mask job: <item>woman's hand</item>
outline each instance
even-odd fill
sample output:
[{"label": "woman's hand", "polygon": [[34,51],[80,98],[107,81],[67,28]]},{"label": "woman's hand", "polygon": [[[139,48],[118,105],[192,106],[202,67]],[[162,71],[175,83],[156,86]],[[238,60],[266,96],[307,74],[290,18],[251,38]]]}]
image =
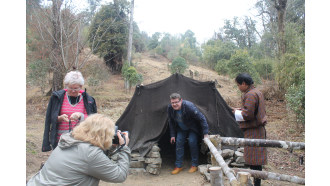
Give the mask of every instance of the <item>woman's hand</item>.
[{"label": "woman's hand", "polygon": [[74,112],[70,117],[71,120],[80,120],[81,118],[82,113],[78,112]]},{"label": "woman's hand", "polygon": [[62,121],[66,122],[70,122],[69,121],[68,115],[64,114],[59,116],[58,117],[58,122],[64,122]]},{"label": "woman's hand", "polygon": [[125,142],[121,135],[119,130],[118,129],[117,134],[119,141],[119,145],[123,145],[124,144],[127,146],[129,142],[129,140],[128,133],[124,132],[121,133],[125,135],[124,136],[126,140],[126,144],[125,143]]}]

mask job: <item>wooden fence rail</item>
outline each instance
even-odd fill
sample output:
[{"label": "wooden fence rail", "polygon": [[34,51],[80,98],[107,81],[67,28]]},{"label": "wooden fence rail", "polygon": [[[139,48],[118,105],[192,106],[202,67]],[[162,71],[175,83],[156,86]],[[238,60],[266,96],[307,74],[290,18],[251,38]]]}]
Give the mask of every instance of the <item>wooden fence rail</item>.
[{"label": "wooden fence rail", "polygon": [[221,137],[221,143],[222,145],[241,146],[246,146],[265,147],[272,147],[288,149],[299,150],[304,150],[305,148],[305,143],[301,142],[297,142],[283,141],[276,140],[256,139],[238,138],[230,137]]},{"label": "wooden fence rail", "polygon": [[[207,146],[226,176],[227,176],[229,180],[231,185],[234,186],[242,184],[237,179],[233,173],[243,172],[247,172],[253,177],[263,179],[268,179],[272,180],[285,181],[300,184],[305,184],[305,179],[300,177],[281,174],[263,171],[259,171],[247,169],[242,169],[236,168],[230,169],[226,163],[221,155],[221,145],[242,146],[270,147],[282,148],[286,149],[295,150],[305,150],[305,143],[301,142],[278,141],[276,140],[252,139],[241,138],[225,137],[221,137],[218,135],[211,135],[210,134],[210,138],[208,138],[204,138],[204,141]],[[211,138],[214,141],[213,144],[210,139]],[[216,144],[217,148],[213,145]]]},{"label": "wooden fence rail", "polygon": [[236,168],[232,168],[236,173],[239,172],[246,172],[250,173],[252,177],[258,178],[266,180],[270,180],[285,181],[300,184],[304,185],[305,184],[305,180],[306,179],[295,176],[292,176],[288,175],[275,173],[271,172],[261,171],[246,169]]}]

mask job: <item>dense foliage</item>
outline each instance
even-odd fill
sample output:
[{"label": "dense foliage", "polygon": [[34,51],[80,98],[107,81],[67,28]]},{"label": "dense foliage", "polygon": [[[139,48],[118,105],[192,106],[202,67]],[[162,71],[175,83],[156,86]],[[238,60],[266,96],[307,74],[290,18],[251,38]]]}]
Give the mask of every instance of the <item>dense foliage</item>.
[{"label": "dense foliage", "polygon": [[187,64],[185,59],[181,57],[176,57],[172,62],[171,67],[170,65],[170,70],[172,74],[177,73],[183,74],[188,67],[188,64]]},{"label": "dense foliage", "polygon": [[91,24],[89,32],[89,45],[92,50],[94,54],[98,54],[99,56],[103,58],[108,67],[116,71],[120,70],[123,59],[127,51],[127,47],[126,45],[128,38],[128,22],[129,4],[127,1],[123,1],[115,0],[107,5],[103,5],[99,11],[96,14]]}]

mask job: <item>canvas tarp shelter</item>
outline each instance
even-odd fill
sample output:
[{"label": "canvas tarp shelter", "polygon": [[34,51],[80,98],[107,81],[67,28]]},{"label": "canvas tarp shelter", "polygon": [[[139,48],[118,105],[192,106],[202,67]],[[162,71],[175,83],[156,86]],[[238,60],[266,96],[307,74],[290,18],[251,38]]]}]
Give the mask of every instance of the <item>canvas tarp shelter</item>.
[{"label": "canvas tarp shelter", "polygon": [[143,156],[145,156],[156,142],[163,136],[168,128],[167,111],[167,107],[170,102],[170,94],[174,92],[179,93],[184,100],[188,100],[194,103],[205,116],[209,126],[209,134],[219,134],[224,137],[243,137],[243,134],[234,118],[230,108],[229,107],[215,87],[215,83],[211,81],[203,82],[192,79],[179,74],[174,74],[163,80],[144,86],[141,85],[136,87],[134,94],[125,111],[117,121],[116,124],[121,131],[129,131],[130,140],[129,145],[132,151],[137,151]]}]

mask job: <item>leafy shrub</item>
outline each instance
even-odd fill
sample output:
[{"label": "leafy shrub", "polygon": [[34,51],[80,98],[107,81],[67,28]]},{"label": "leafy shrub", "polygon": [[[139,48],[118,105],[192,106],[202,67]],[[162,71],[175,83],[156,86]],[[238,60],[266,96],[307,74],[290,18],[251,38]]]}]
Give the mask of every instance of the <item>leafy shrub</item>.
[{"label": "leafy shrub", "polygon": [[276,79],[279,85],[279,88],[284,92],[286,92],[290,86],[294,85],[298,85],[303,81],[305,80],[305,62],[304,55],[292,54],[289,53],[284,55],[280,62],[275,66],[276,75]]},{"label": "leafy shrub", "polygon": [[220,75],[227,75],[229,72],[228,64],[229,60],[223,59],[222,59],[218,61],[215,67],[215,71]]},{"label": "leafy shrub", "polygon": [[188,68],[188,64],[186,63],[185,59],[181,57],[179,57],[175,58],[172,62],[171,67],[170,65],[170,70],[172,74],[177,73],[183,74],[186,69]]},{"label": "leafy shrub", "polygon": [[258,73],[262,78],[267,79],[273,80],[274,78],[274,72],[273,72],[275,61],[270,59],[262,59],[257,61],[256,61],[253,63],[255,68]]},{"label": "leafy shrub", "polygon": [[50,61],[35,60],[30,63],[28,67],[28,76],[27,78],[29,83],[31,84],[39,87],[43,95],[45,92],[45,90],[48,83],[48,80],[47,75],[50,67],[49,62]]},{"label": "leafy shrub", "polygon": [[235,52],[236,47],[234,46],[236,45],[231,42],[223,42],[220,40],[209,40],[207,43],[202,45],[203,53],[203,60],[209,67],[214,68],[218,61],[222,59],[227,59],[228,61]]},{"label": "leafy shrub", "polygon": [[156,54],[160,55],[164,55],[164,53],[163,49],[159,46],[158,45],[155,49]]},{"label": "leafy shrub", "polygon": [[297,122],[304,124],[305,122],[305,83],[305,62],[304,55],[286,53],[282,59],[276,66],[276,79],[278,83],[281,90],[286,93],[285,97],[288,104],[289,109],[293,111],[297,118]]},{"label": "leafy shrub", "polygon": [[247,51],[243,50],[239,50],[233,55],[232,55],[228,63],[229,73],[229,75],[233,78],[234,78],[240,73],[248,73],[253,79],[255,83],[260,84],[261,82],[261,81],[260,77],[253,64],[252,63]]},{"label": "leafy shrub", "polygon": [[197,60],[199,60],[197,55],[196,54],[196,50],[194,49],[189,48],[185,47],[183,47],[182,49],[181,47],[179,54],[180,52],[180,56],[187,60],[192,61],[190,62],[195,62],[195,63],[199,61]]},{"label": "leafy shrub", "polygon": [[141,73],[140,75],[135,68],[136,67],[130,66],[126,63],[125,63],[122,69],[122,75],[125,79],[126,80],[129,82],[129,87],[130,89],[132,85],[136,85],[139,84],[143,81],[143,77]]},{"label": "leafy shrub", "polygon": [[296,85],[294,84],[289,87],[286,95],[285,96],[286,100],[290,110],[291,110],[295,113],[296,117],[298,123],[305,124],[305,81],[304,81],[298,85]]}]

